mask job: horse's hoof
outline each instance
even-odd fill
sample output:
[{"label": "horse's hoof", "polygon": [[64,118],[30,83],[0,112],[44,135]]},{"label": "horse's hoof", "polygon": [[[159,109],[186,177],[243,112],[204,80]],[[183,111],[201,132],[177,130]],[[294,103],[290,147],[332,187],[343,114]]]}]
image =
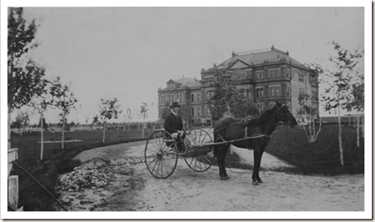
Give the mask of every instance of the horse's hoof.
[{"label": "horse's hoof", "polygon": [[229,176],[221,176],[220,179],[223,180],[228,180],[229,178]]},{"label": "horse's hoof", "polygon": [[256,180],[259,182],[257,183],[262,183],[264,182],[260,179]]},{"label": "horse's hoof", "polygon": [[253,181],[252,184],[255,185],[259,185],[259,181]]}]

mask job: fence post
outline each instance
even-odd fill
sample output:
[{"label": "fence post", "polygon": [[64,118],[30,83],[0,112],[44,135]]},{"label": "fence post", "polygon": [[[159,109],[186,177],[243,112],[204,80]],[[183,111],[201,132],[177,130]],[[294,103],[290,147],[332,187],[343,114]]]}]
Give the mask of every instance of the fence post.
[{"label": "fence post", "polygon": [[12,149],[8,149],[8,205],[12,208],[18,211],[22,211],[24,209],[22,208],[18,209],[19,189],[19,179],[18,175],[14,175],[10,176],[9,175],[13,166],[13,161],[17,160],[18,158],[18,149],[16,148],[10,148]]}]

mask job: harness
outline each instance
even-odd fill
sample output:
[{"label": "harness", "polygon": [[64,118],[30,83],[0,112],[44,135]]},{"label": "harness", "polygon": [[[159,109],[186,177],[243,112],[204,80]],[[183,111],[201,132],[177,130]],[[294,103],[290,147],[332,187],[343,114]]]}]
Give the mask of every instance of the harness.
[{"label": "harness", "polygon": [[[224,140],[224,139],[220,133],[218,133],[219,139],[214,142],[222,141],[225,143],[231,143],[233,142],[245,140],[251,137],[258,136],[270,138],[270,135],[262,134],[258,134],[258,130],[259,126],[256,124],[254,125],[255,129],[255,133],[253,136],[249,136],[248,133],[248,126],[250,126],[250,124],[249,122],[258,118],[260,117],[258,116],[255,117],[250,119],[243,119],[237,122],[221,128],[214,131],[213,133],[216,133],[224,129],[238,125],[243,124],[245,125],[245,130],[244,137],[240,139],[236,140],[228,141]],[[276,123],[269,123],[272,125],[283,125],[283,123],[278,123],[280,120],[280,109],[287,105],[283,104],[281,107],[277,106],[277,116],[278,122]],[[220,123],[222,120],[218,123],[220,124]]]}]

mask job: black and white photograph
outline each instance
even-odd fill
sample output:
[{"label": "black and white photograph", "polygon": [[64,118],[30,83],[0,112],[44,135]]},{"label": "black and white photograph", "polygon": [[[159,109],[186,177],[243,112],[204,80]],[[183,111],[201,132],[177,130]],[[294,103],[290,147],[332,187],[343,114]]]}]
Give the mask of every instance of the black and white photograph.
[{"label": "black and white photograph", "polygon": [[1,1],[1,148],[1,196],[1,219],[293,219],[373,219],[372,82],[372,1],[304,1],[220,2],[215,4],[196,1],[163,2],[92,1]]}]

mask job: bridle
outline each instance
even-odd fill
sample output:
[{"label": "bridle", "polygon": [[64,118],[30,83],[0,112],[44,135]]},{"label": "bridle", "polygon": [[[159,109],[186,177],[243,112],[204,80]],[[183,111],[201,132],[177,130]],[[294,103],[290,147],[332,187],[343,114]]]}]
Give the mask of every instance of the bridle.
[{"label": "bridle", "polygon": [[288,109],[289,113],[290,111],[287,105],[283,104],[284,105],[279,106],[281,107],[277,106],[278,110],[277,111],[277,117],[278,123],[276,123],[276,126],[277,124],[278,126],[280,121],[281,123],[280,125],[284,125],[285,124],[289,125],[292,123],[289,120],[285,121],[284,118],[281,118],[281,109],[284,108]]}]

